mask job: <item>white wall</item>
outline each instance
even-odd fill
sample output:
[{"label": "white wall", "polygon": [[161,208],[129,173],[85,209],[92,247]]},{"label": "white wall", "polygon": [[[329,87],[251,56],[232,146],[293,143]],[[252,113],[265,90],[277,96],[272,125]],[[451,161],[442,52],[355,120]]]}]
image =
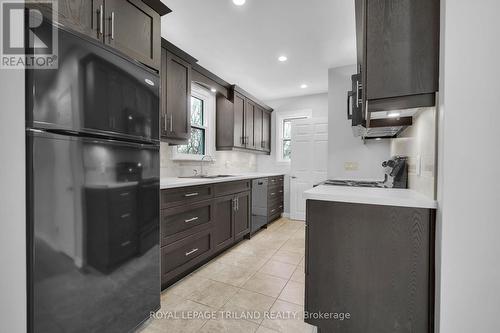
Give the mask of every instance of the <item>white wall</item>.
[{"label": "white wall", "polygon": [[257,170],[260,172],[280,172],[285,174],[284,195],[284,214],[290,214],[290,180],[289,176],[290,170],[290,163],[282,162],[277,162],[277,154],[278,150],[276,134],[276,128],[277,118],[281,115],[291,112],[301,110],[312,110],[312,118],[324,118],[328,117],[328,94],[325,93],[321,94],[317,94],[294,97],[275,100],[266,101],[266,104],[273,108],[271,129],[272,145],[272,150],[271,155],[259,155],[257,158]]},{"label": "white wall", "polygon": [[435,107],[421,108],[413,118],[413,125],[404,130],[397,138],[391,140],[391,155],[408,156],[408,188],[416,191],[434,200],[436,188],[436,180],[435,176],[436,172],[436,127],[437,111]]},{"label": "white wall", "polygon": [[2,104],[0,111],[0,145],[1,149],[0,178],[0,262],[2,266],[0,277],[0,331],[5,332],[26,332],[26,236],[25,203],[25,129],[24,92],[24,70],[8,70],[0,69],[0,100]]},{"label": "white wall", "polygon": [[465,0],[442,0],[442,19],[441,75],[438,188],[438,197],[440,209],[438,219],[441,229],[440,310],[441,316],[439,324],[441,333],[500,332],[500,241],[500,218],[498,206],[500,201],[500,138],[499,134],[500,114],[500,82],[500,45],[499,41],[500,23],[498,16],[500,5],[498,0],[469,1]]},{"label": "white wall", "polygon": [[[385,140],[377,141],[369,140],[364,144],[361,139],[353,136],[351,128],[351,121],[347,119],[347,91],[351,90],[351,77],[356,71],[356,65],[333,68],[329,70],[329,90],[328,97],[329,119],[329,151],[328,174],[329,178],[360,179],[383,179],[384,174],[381,165],[382,161],[387,160],[390,156],[390,140]],[[357,166],[357,170],[346,170],[345,163],[353,163]]]}]

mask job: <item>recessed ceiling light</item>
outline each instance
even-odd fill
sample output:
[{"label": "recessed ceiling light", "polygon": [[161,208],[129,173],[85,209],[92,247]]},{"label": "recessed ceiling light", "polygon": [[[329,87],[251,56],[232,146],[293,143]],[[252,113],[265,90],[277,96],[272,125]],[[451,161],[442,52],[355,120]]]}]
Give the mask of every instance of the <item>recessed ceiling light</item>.
[{"label": "recessed ceiling light", "polygon": [[388,113],[387,116],[391,118],[396,118],[400,117],[400,113],[398,112],[390,112],[392,113]]},{"label": "recessed ceiling light", "polygon": [[300,88],[303,89],[309,88],[308,87],[308,85],[306,84],[301,84]]},{"label": "recessed ceiling light", "polygon": [[215,93],[218,91],[214,88],[211,88],[211,92]]},{"label": "recessed ceiling light", "polygon": [[288,60],[289,59],[285,56],[283,55],[278,58],[278,59],[280,62],[284,62]]},{"label": "recessed ceiling light", "polygon": [[233,3],[238,6],[241,6],[245,4],[246,0],[233,0]]}]

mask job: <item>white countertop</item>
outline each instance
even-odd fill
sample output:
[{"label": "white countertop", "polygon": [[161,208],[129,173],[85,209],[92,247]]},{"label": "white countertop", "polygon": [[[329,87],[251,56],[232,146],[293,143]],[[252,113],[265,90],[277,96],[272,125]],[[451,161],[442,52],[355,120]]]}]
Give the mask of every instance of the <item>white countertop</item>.
[{"label": "white countertop", "polygon": [[175,188],[200,185],[234,181],[240,180],[262,178],[283,175],[283,173],[246,173],[244,174],[239,174],[234,176],[211,179],[201,178],[183,178],[173,177],[161,178],[160,183],[160,188],[163,189]]},{"label": "white countertop", "polygon": [[437,209],[437,201],[430,199],[423,195],[412,190],[406,189],[374,188],[338,186],[326,185],[321,185],[312,189],[305,191],[303,195],[304,199],[353,203],[392,206],[409,207]]}]

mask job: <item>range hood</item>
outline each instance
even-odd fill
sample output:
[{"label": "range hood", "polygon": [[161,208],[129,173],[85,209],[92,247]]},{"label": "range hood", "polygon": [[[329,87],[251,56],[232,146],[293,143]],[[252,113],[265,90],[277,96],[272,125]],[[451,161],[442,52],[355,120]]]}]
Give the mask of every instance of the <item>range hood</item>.
[{"label": "range hood", "polygon": [[413,120],[413,116],[421,109],[410,109],[406,110],[381,111],[373,112],[366,112],[365,116],[362,122],[357,124],[353,124],[352,129],[354,136],[363,138],[364,139],[387,138],[392,138],[396,137],[409,126],[412,126]]}]

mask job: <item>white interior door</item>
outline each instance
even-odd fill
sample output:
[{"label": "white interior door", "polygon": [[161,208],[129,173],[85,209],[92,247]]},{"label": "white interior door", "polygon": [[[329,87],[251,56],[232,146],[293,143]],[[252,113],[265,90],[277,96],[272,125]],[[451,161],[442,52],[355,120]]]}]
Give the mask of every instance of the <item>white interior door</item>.
[{"label": "white interior door", "polygon": [[316,184],[321,182],[327,179],[328,136],[328,120],[324,118],[316,119],[304,119],[292,121],[291,134],[291,147],[292,151],[291,156],[290,203],[290,219],[305,220],[305,214],[306,204],[303,198],[303,192],[311,188]]}]

